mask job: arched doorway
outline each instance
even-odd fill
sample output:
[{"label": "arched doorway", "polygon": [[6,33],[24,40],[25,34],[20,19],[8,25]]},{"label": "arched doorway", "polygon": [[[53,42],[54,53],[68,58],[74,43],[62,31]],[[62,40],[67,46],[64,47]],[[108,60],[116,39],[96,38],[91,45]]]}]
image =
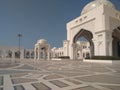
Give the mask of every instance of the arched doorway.
[{"label": "arched doorway", "polygon": [[30,52],[28,51],[26,51],[25,55],[28,60],[30,57]]},{"label": "arched doorway", "polygon": [[115,57],[120,57],[120,27],[118,27],[114,30],[113,31],[112,35],[113,39],[112,43],[113,55]]},{"label": "arched doorway", "polygon": [[48,57],[47,52],[47,47],[41,47],[40,54],[40,58],[43,59],[47,59],[47,55]]},{"label": "arched doorway", "polygon": [[31,53],[31,57],[33,60],[34,56],[34,51],[32,51]]},{"label": "arched doorway", "polygon": [[[89,56],[87,51],[86,53],[87,57],[91,58],[94,54],[94,45],[92,39],[93,39],[93,35],[92,32],[89,31],[84,29],[82,29],[74,36],[73,41],[73,43],[77,43],[78,40],[80,40],[78,39],[82,37],[83,38],[88,42],[89,42],[89,46],[90,45],[88,48],[90,49],[90,54]],[[76,56],[80,54],[77,53],[72,53],[77,55],[73,55]],[[85,56],[83,52],[83,58]],[[84,48],[84,47],[83,46],[83,48]]]},{"label": "arched doorway", "polygon": [[21,52],[19,50],[15,52],[15,58],[20,58],[20,56]]}]

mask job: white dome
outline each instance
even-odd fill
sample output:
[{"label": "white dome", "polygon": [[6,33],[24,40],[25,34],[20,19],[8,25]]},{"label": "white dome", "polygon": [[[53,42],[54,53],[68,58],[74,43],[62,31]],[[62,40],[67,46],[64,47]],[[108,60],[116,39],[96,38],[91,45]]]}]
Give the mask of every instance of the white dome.
[{"label": "white dome", "polygon": [[110,1],[106,0],[95,0],[91,2],[86,5],[83,9],[81,13],[81,15],[86,13],[100,6],[101,5],[105,5],[112,8],[116,8],[115,7]]},{"label": "white dome", "polygon": [[39,39],[37,43],[42,44],[48,44],[48,41],[44,39],[40,39],[40,41]]}]

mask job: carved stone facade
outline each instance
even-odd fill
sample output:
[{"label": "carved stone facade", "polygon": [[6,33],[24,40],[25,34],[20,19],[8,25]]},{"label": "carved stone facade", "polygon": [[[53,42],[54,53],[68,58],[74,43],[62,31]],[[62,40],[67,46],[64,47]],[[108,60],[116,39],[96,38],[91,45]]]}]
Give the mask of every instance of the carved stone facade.
[{"label": "carved stone facade", "polygon": [[67,24],[67,40],[69,43],[68,47],[69,47],[67,51],[68,51],[68,57],[69,55],[71,59],[77,59],[77,53],[75,51],[75,45],[78,38],[83,36],[84,37],[88,40],[90,44],[90,48],[91,56],[111,56],[120,57],[120,13],[115,7],[109,0],[94,0],[86,5],[83,9],[80,16],[73,20],[68,23]]}]

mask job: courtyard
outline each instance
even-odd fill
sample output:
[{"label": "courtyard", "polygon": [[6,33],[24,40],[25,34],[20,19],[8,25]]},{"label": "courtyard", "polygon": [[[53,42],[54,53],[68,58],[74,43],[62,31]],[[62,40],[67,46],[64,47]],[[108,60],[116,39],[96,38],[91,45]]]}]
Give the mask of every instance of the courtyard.
[{"label": "courtyard", "polygon": [[25,60],[20,60],[22,61],[16,60],[17,61],[10,60],[6,60],[8,61],[0,61],[0,90],[120,90],[120,65],[119,61],[115,61],[115,62],[111,64],[109,63],[91,63],[80,61],[74,60],[70,60],[52,61],[47,61],[41,60],[43,61]]}]

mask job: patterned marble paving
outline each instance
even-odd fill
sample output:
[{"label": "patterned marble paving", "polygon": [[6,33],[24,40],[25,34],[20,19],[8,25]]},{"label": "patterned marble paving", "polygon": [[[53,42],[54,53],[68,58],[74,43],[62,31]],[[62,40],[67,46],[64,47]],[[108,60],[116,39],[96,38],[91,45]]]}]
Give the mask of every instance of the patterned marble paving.
[{"label": "patterned marble paving", "polygon": [[85,87],[73,89],[70,90],[101,90],[90,86],[87,86]]},{"label": "patterned marble paving", "polygon": [[57,86],[61,88],[69,86],[69,85],[65,83],[58,80],[54,80],[50,81],[50,82]]},{"label": "patterned marble paving", "polygon": [[108,85],[103,85],[101,86],[106,87],[113,90],[120,90],[120,86]]},{"label": "patterned marble paving", "polygon": [[[119,73],[120,67],[120,63],[117,62],[113,64],[109,64],[91,63],[87,63],[80,61],[39,61],[35,61],[37,62],[30,60],[32,61],[20,61],[20,62],[17,66],[12,64],[14,66],[10,67],[9,67],[10,65],[4,67],[6,68],[0,68],[0,90],[5,90],[3,89],[10,90],[120,90],[120,71]],[[4,87],[8,87],[7,89]],[[8,83],[3,83],[6,82]]]},{"label": "patterned marble paving", "polygon": [[92,82],[97,83],[95,82],[100,83],[105,83],[116,84],[120,84],[120,77],[117,77],[108,75],[104,75],[100,74],[102,75],[95,75],[82,77],[78,78],[80,77],[75,78],[78,80],[80,80],[88,82]]}]

